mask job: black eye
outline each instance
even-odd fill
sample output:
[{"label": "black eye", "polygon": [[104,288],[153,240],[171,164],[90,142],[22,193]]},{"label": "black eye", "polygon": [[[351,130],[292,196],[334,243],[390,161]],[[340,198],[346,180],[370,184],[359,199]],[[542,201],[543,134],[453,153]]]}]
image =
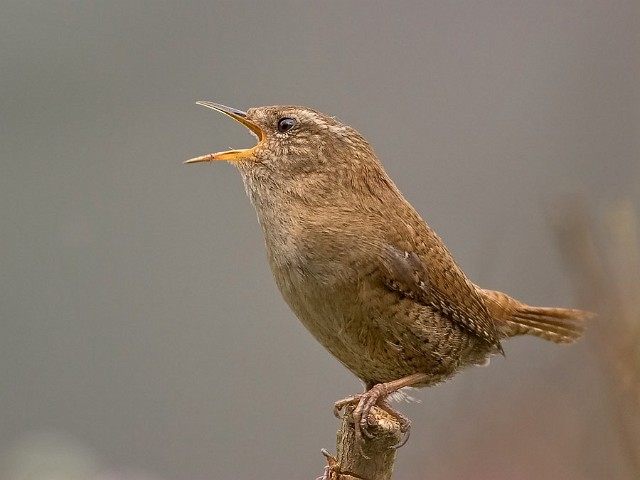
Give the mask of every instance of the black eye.
[{"label": "black eye", "polygon": [[277,126],[278,131],[282,133],[286,132],[292,129],[296,124],[296,120],[293,118],[288,117],[284,117],[279,120]]}]

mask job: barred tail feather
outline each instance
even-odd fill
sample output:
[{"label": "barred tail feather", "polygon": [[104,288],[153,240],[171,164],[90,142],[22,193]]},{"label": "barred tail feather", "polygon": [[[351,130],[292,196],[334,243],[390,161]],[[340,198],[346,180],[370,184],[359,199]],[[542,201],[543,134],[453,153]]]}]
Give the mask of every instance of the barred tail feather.
[{"label": "barred tail feather", "polygon": [[581,310],[570,309],[538,307],[534,307],[523,305],[507,322],[511,328],[511,336],[515,335],[528,334],[550,341],[557,343],[573,343],[581,336],[584,330],[584,320],[591,315]]},{"label": "barred tail feather", "polygon": [[581,336],[584,330],[585,321],[593,316],[590,312],[574,309],[529,306],[518,301],[501,292],[488,290],[480,289],[486,305],[498,327],[505,337],[529,334],[556,343],[573,343]]}]

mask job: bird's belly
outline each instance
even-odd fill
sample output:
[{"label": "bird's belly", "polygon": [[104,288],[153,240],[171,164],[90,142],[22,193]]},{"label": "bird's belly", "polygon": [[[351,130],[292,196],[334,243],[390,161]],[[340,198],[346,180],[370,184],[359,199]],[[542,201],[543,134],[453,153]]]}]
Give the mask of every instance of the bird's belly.
[{"label": "bird's belly", "polygon": [[465,362],[470,345],[467,339],[451,322],[438,319],[426,309],[420,313],[405,311],[412,304],[408,302],[403,306],[401,301],[390,313],[387,309],[376,309],[374,305],[388,304],[383,297],[396,295],[381,288],[379,292],[366,292],[377,297],[377,302],[370,298],[364,298],[359,286],[346,283],[334,285],[294,273],[276,279],[285,300],[296,315],[315,338],[344,365],[367,384],[388,382],[416,373],[428,373],[431,377],[422,386],[438,383],[453,375]]}]

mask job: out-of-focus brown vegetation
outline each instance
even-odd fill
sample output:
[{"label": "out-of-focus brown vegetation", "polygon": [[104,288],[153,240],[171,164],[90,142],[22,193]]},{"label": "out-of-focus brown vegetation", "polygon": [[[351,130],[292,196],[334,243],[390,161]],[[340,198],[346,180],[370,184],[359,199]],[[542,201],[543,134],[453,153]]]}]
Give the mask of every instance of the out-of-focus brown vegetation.
[{"label": "out-of-focus brown vegetation", "polygon": [[629,202],[620,202],[605,210],[598,218],[590,214],[584,205],[573,204],[565,208],[556,220],[555,225],[561,245],[561,250],[568,263],[576,288],[580,305],[588,308],[597,313],[597,317],[590,322],[587,334],[602,362],[604,376],[608,384],[608,396],[616,431],[619,436],[620,448],[627,457],[636,475],[640,479],[640,246],[638,212]]}]

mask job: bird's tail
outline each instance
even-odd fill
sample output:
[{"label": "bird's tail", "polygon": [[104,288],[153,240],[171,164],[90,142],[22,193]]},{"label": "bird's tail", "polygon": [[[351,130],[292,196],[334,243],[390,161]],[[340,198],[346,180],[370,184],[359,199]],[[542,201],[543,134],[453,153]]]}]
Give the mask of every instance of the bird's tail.
[{"label": "bird's tail", "polygon": [[583,333],[585,320],[593,316],[590,312],[574,309],[542,307],[534,307],[522,303],[501,292],[489,290],[480,289],[482,296],[489,311],[494,319],[500,331],[507,337],[529,334],[556,343],[574,343]]}]

